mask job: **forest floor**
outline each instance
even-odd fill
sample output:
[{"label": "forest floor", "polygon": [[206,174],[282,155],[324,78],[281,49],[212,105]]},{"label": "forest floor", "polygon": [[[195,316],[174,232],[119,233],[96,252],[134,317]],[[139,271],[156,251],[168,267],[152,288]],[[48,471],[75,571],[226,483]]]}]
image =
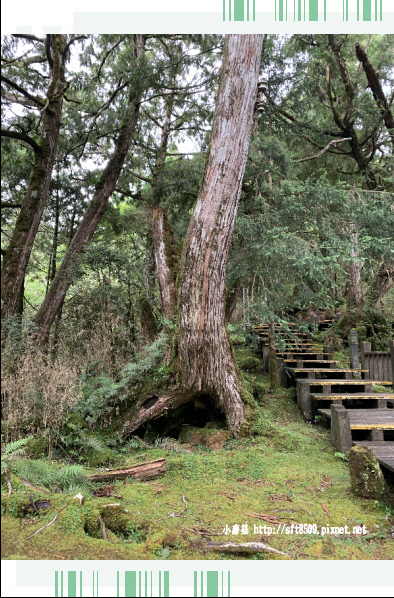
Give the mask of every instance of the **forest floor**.
[{"label": "forest floor", "polygon": [[[260,412],[260,433],[247,438],[230,439],[222,449],[212,450],[203,446],[184,446],[179,442],[151,448],[142,447],[122,458],[121,466],[166,457],[167,471],[163,476],[150,482],[119,481],[114,484],[114,492],[118,497],[97,497],[87,493],[83,505],[67,493],[51,493],[44,496],[51,500],[51,509],[25,515],[20,506],[32,497],[36,501],[38,494],[13,480],[14,491],[8,499],[3,487],[2,559],[288,559],[394,559],[394,493],[392,487],[382,501],[358,498],[351,493],[348,466],[343,456],[335,452],[331,444],[329,430],[320,424],[311,425],[304,422],[293,399],[294,391],[282,389],[270,393],[268,379],[259,371],[260,365],[247,346],[236,346],[235,354],[248,382],[259,389],[257,401]],[[259,529],[257,534],[253,526],[271,526],[277,531],[279,523],[271,524],[269,520],[287,524],[316,524],[317,529],[348,526],[350,533],[308,534],[265,533]],[[232,554],[205,549],[208,542],[260,542],[285,553]],[[102,539],[102,529],[97,526],[97,514],[107,503],[120,503],[120,507],[108,507],[106,519],[108,539]],[[27,538],[54,518],[56,512],[59,516],[54,523],[32,538]],[[353,533],[353,527],[364,525],[367,533],[361,535]],[[231,533],[236,523],[240,526],[238,536]],[[248,524],[248,534],[241,534],[242,524]],[[87,473],[97,473],[97,469],[89,469]],[[226,526],[230,533],[224,534]]]}]

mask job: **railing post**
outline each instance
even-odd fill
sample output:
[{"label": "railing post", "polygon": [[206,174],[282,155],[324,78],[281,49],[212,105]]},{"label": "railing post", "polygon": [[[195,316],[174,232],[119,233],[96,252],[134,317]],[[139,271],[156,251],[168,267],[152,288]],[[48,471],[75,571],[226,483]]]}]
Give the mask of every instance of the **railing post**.
[{"label": "railing post", "polygon": [[[367,359],[365,354],[368,352],[371,352],[371,343],[369,342],[362,342],[361,345],[361,369],[370,369],[369,359]],[[369,371],[370,372],[366,373],[364,377],[368,379],[371,379],[371,372]]]},{"label": "railing post", "polygon": [[358,334],[356,329],[352,329],[348,335],[349,356],[350,362],[350,369],[359,369],[359,353],[358,338]]},{"label": "railing post", "polygon": [[393,383],[394,381],[394,340],[390,340],[392,341],[389,341],[389,348],[391,360],[392,378]]}]

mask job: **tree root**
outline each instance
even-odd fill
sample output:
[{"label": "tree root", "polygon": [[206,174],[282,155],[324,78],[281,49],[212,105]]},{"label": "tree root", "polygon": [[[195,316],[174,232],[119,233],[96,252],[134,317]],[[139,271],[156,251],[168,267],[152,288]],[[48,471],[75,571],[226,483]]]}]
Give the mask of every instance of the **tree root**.
[{"label": "tree root", "polygon": [[58,518],[58,513],[56,513],[55,516],[49,523],[42,527],[38,530],[28,537],[25,539],[27,540],[33,537],[38,534],[42,531],[47,528],[55,522]]}]

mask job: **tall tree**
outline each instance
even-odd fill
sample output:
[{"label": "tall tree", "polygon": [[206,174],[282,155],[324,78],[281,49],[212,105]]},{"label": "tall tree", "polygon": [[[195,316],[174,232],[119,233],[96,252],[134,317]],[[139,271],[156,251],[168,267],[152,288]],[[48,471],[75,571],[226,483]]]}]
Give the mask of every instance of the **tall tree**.
[{"label": "tall tree", "polygon": [[[65,296],[73,276],[73,271],[76,265],[78,257],[84,250],[92,238],[102,215],[115,188],[133,137],[138,118],[143,89],[142,78],[136,77],[130,85],[126,112],[118,134],[112,154],[97,183],[93,197],[67,251],[45,298],[34,320],[39,328],[38,338],[42,341],[46,341],[51,327],[56,317],[63,305]],[[134,35],[134,55],[136,70],[144,54],[145,39],[144,35]]]},{"label": "tall tree", "polygon": [[237,369],[234,362],[224,323],[224,291],[227,260],[237,212],[248,149],[257,90],[263,35],[228,35],[225,41],[218,93],[211,137],[202,186],[191,219],[185,241],[180,263],[179,284],[179,296],[177,366],[179,382],[179,392],[163,397],[151,404],[137,404],[130,415],[127,431],[134,430],[150,419],[158,417],[170,409],[188,401],[198,395],[208,395],[225,416],[228,428],[235,433],[239,431],[244,419],[244,389]]},{"label": "tall tree", "polygon": [[[28,186],[3,262],[1,291],[2,317],[6,317],[17,313],[26,270],[47,200],[58,143],[64,94],[66,88],[65,73],[65,62],[68,46],[65,36],[59,34],[47,35],[45,46],[50,75],[50,82],[44,99],[36,96],[7,77],[2,76],[2,81],[11,91],[6,93],[12,101],[12,94],[16,94],[17,101],[41,109],[41,133],[38,141],[30,136],[23,128],[2,130],[2,136],[17,139],[31,146],[34,152],[34,162]],[[31,60],[29,64],[42,61],[42,55]]]}]

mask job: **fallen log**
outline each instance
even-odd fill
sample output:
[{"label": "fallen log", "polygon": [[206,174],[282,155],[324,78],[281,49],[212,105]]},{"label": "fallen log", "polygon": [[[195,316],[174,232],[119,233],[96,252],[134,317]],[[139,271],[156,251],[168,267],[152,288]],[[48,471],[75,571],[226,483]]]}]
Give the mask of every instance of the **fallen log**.
[{"label": "fallen log", "polygon": [[293,558],[290,554],[280,551],[268,546],[265,544],[260,542],[240,543],[235,543],[229,542],[219,543],[209,542],[205,545],[205,549],[212,550],[228,553],[248,553],[261,552],[265,551],[267,552],[271,552]]},{"label": "fallen log", "polygon": [[155,478],[165,473],[166,469],[165,457],[157,460],[143,463],[123,469],[103,472],[101,473],[88,476],[88,479],[92,482],[100,482],[113,481],[119,479],[124,479],[131,477],[138,481],[143,481]]}]

